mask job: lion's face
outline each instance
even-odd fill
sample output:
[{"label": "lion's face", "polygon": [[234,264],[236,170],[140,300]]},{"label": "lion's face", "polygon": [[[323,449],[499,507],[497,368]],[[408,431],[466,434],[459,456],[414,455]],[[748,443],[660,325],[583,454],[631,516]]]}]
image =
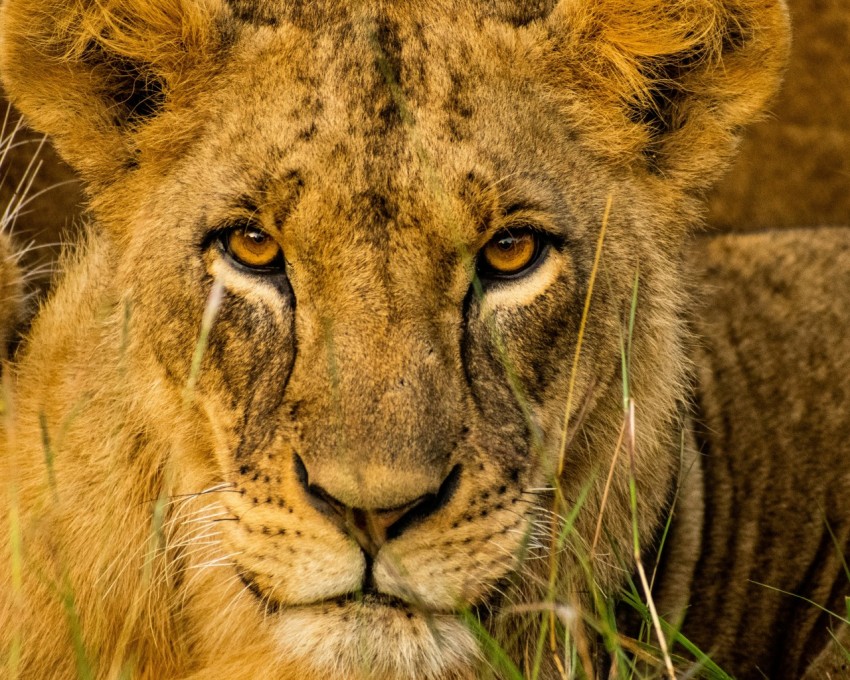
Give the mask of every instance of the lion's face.
[{"label": "lion's face", "polygon": [[[432,27],[417,36],[413,26],[364,23],[317,35],[252,34],[246,56],[215,86],[207,124],[190,151],[170,168],[138,208],[122,263],[136,290],[130,302],[139,353],[152,356],[169,390],[179,398],[185,390],[206,304],[215,280],[224,288],[198,378],[197,401],[211,450],[189,463],[205,487],[227,482],[233,490],[214,499],[233,521],[222,522],[222,544],[258,613],[270,611],[287,653],[361,654],[379,669],[399,657],[413,669],[443,670],[472,655],[471,637],[449,614],[493,602],[533,545],[537,488],[548,485],[560,442],[570,368],[593,253],[606,198],[618,182],[588,154],[564,142],[574,134],[568,121],[558,121],[544,90],[528,84],[529,48],[498,25],[483,47],[450,41],[453,25]],[[597,299],[597,316],[576,386],[576,409],[587,391],[590,363],[607,366],[602,381],[613,381],[619,363],[616,306],[607,289]],[[249,223],[282,247],[284,264],[266,271],[247,268],[228,250],[228,235]],[[481,254],[487,243],[508,233],[537,239],[528,265],[514,277],[489,272]],[[456,50],[466,69],[424,59],[424,41],[435,51]],[[330,623],[357,631],[355,635],[328,636]],[[394,639],[408,648],[402,656],[385,641]]]},{"label": "lion's face", "polygon": [[[652,526],[673,475],[674,460],[664,452],[683,368],[674,264],[679,236],[693,217],[684,193],[694,171],[663,148],[637,150],[653,133],[642,115],[624,114],[586,82],[545,16],[529,23],[491,16],[475,4],[444,15],[405,7],[312,23],[298,14],[230,26],[224,64],[187,98],[135,124],[131,157],[113,177],[100,179],[94,209],[114,245],[114,279],[128,313],[128,388],[149,396],[154,426],[181,439],[172,462],[183,492],[212,489],[200,521],[216,522],[212,546],[184,549],[174,559],[206,570],[186,600],[199,628],[221,625],[220,602],[239,627],[269,638],[286,659],[300,659],[316,672],[369,672],[385,678],[460,677],[472,672],[479,652],[461,614],[486,617],[515,600],[513,593],[545,593],[552,563],[570,568],[569,552],[549,561],[553,537],[548,507],[556,470],[566,503],[585,497],[588,509],[576,518],[577,534],[589,540],[621,421],[623,357],[630,361],[631,393],[642,401],[642,441],[634,456],[646,509],[640,526]],[[598,553],[626,552],[631,528],[624,463],[614,478],[609,522]],[[638,271],[639,314],[627,339],[627,323]],[[198,528],[176,521],[176,533],[190,538]],[[601,266],[594,258],[604,224]]]},{"label": "lion's face", "polygon": [[[575,143],[575,125],[558,116],[544,88],[529,84],[533,41],[502,26],[452,41],[461,27],[363,23],[317,35],[251,34],[242,59],[211,89],[209,120],[195,143],[142,200],[121,262],[136,290],[130,302],[139,354],[150,355],[178,399],[185,389],[206,305],[215,280],[224,288],[198,378],[197,401],[211,450],[191,462],[204,487],[226,482],[233,490],[214,499],[232,521],[222,522],[222,545],[259,613],[272,610],[288,655],[345,644],[348,655],[369,651],[377,668],[400,656],[385,641],[397,638],[413,668],[443,668],[472,653],[472,644],[449,614],[491,603],[547,531],[535,511],[557,461],[576,339],[606,197],[618,194],[618,213],[609,227],[620,244],[607,250],[608,279],[597,296],[575,387],[574,411],[588,395],[591,367],[596,365],[598,394],[614,382],[620,363],[619,315],[625,312],[638,254],[653,242],[636,209],[619,198],[628,190],[637,202],[651,201]],[[283,266],[251,270],[228,251],[230,232],[259,228],[283,249]],[[484,255],[488,242],[527,233],[538,242],[527,266],[510,277],[489,271]],[[576,496],[587,479],[587,461],[568,461],[568,490]],[[424,58],[426,42],[430,54],[455,51],[464,68]],[[357,635],[327,636],[329,622],[350,622]],[[443,652],[434,639],[454,640]]]}]

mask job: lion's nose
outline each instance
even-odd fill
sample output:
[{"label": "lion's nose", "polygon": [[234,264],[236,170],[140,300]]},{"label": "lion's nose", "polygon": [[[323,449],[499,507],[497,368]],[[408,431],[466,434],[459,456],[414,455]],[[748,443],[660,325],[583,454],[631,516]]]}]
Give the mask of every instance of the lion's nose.
[{"label": "lion's nose", "polygon": [[461,465],[456,465],[443,480],[436,492],[428,492],[400,506],[388,508],[357,508],[348,506],[320,485],[311,483],[307,469],[302,459],[296,453],[294,460],[296,475],[310,503],[335,523],[346,533],[355,539],[368,556],[374,558],[384,543],[395,538],[411,526],[423,521],[446,505],[451,498],[458,484],[461,472]]}]

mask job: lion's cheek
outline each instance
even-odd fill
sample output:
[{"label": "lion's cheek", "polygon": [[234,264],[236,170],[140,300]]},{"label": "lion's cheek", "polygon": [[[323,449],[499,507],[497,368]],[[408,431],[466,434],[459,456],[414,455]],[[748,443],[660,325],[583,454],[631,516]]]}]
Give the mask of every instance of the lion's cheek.
[{"label": "lion's cheek", "polygon": [[517,568],[526,530],[517,524],[515,519],[508,524],[476,527],[475,533],[449,540],[432,536],[388,545],[377,557],[374,567],[374,580],[379,591],[415,603],[422,608],[437,611],[457,610],[476,605],[493,596],[493,586]]},{"label": "lion's cheek", "polygon": [[309,605],[349,595],[360,590],[364,578],[365,562],[362,552],[349,540],[341,535],[324,534],[314,537],[302,536],[295,540],[289,538],[278,541],[265,536],[259,537],[244,532],[235,532],[229,539],[237,566],[236,571],[249,579],[262,594],[262,600],[286,607]]}]

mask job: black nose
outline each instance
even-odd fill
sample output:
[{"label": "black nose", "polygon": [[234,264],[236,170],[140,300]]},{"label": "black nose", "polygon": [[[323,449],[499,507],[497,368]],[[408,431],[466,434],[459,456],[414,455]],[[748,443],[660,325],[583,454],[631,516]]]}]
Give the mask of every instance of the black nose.
[{"label": "black nose", "polygon": [[401,506],[390,508],[351,508],[337,499],[327,490],[318,485],[310,483],[308,471],[301,457],[295,453],[294,460],[295,473],[310,503],[335,523],[346,533],[354,538],[369,557],[374,558],[384,543],[397,537],[408,528],[425,520],[443,507],[448,503],[457,487],[461,473],[461,466],[457,465],[452,468],[435,493],[426,493],[412,501]]}]

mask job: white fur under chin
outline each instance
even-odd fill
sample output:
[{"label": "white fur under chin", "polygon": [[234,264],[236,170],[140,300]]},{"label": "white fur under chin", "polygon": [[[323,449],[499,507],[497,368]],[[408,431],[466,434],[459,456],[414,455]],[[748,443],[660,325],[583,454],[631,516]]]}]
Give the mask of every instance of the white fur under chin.
[{"label": "white fur under chin", "polygon": [[474,636],[459,619],[450,615],[435,615],[428,617],[416,614],[409,618],[407,612],[389,607],[350,603],[342,605],[329,605],[285,610],[280,613],[275,635],[276,641],[283,658],[314,668],[318,674],[337,680],[434,680],[471,677],[479,659],[479,650]]}]

